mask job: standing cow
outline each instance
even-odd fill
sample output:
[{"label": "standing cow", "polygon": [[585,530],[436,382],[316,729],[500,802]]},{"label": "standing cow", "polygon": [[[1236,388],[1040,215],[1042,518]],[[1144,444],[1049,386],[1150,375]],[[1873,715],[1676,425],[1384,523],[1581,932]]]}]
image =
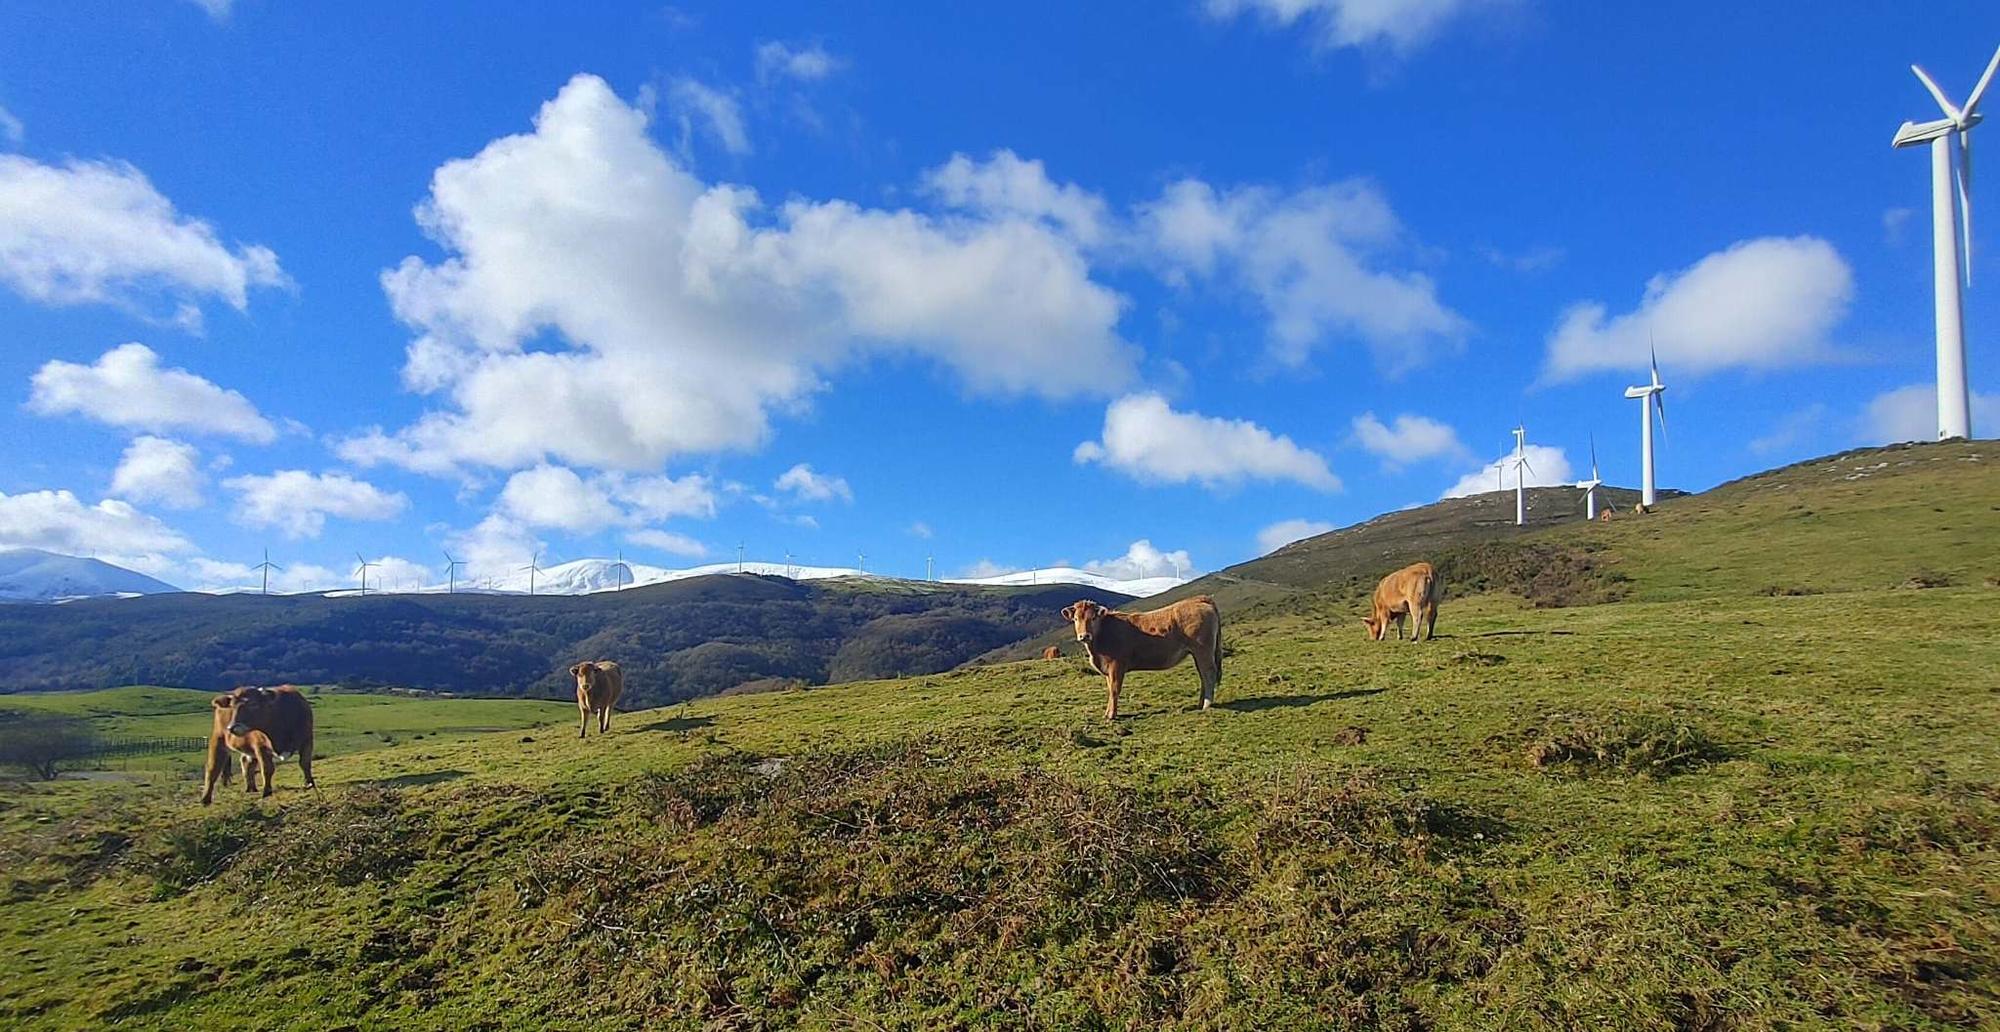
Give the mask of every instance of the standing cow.
[{"label": "standing cow", "polygon": [[587,729],[593,714],[598,718],[600,734],[608,733],[612,710],[622,693],[623,683],[622,670],[615,661],[586,661],[569,668],[576,681],[576,697],[580,712],[579,738],[587,737]]},{"label": "standing cow", "polygon": [[296,754],[307,787],[317,787],[312,772],[314,724],[310,702],[290,685],[275,688],[241,687],[212,698],[213,716],[201,803],[210,805],[217,780],[228,782],[233,756],[242,756],[247,792],[258,792],[261,774],[261,795],[272,796],[275,770],[280,757]]},{"label": "standing cow", "polygon": [[1062,609],[1062,616],[1072,622],[1077,641],[1083,645],[1092,667],[1105,676],[1107,684],[1106,720],[1116,720],[1123,679],[1128,670],[1169,670],[1191,655],[1200,681],[1200,704],[1203,711],[1211,707],[1222,673],[1221,626],[1219,611],[1211,597],[1203,595],[1186,599],[1149,612],[1133,614],[1112,611],[1093,601],[1083,600]]},{"label": "standing cow", "polygon": [[1385,641],[1389,622],[1394,621],[1399,641],[1403,638],[1405,618],[1410,622],[1410,642],[1433,638],[1442,583],[1431,563],[1420,561],[1386,576],[1379,582],[1372,599],[1372,613],[1362,619],[1371,640]]}]

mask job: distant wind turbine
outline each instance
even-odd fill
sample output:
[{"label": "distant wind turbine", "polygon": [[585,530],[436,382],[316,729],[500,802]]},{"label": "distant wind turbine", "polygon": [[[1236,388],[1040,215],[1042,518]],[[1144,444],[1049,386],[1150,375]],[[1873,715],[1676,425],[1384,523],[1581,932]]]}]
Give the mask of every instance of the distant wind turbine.
[{"label": "distant wind turbine", "polygon": [[1655,352],[1651,356],[1651,379],[1649,384],[1627,388],[1624,393],[1626,398],[1641,400],[1642,504],[1649,508],[1656,504],[1655,449],[1653,437],[1653,419],[1657,415],[1662,437],[1666,433],[1663,396],[1666,386],[1660,379]]},{"label": "distant wind turbine", "polygon": [[926,560],[926,580],[931,581],[935,580],[934,573],[934,555],[927,555]]},{"label": "distant wind turbine", "polygon": [[859,572],[866,574],[866,557],[865,553],[857,553],[857,558],[859,566]]},{"label": "distant wind turbine", "polygon": [[263,552],[263,561],[254,568],[262,571],[262,580],[259,594],[268,595],[268,581],[269,573],[274,569],[282,571],[283,567],[273,564],[269,559],[268,547]]},{"label": "distant wind turbine", "polygon": [[788,549],[784,552],[787,572],[786,574],[787,578],[796,579],[796,572],[793,562],[794,554]]},{"label": "distant wind turbine", "polygon": [[1512,432],[1516,439],[1517,448],[1514,463],[1517,481],[1516,490],[1516,526],[1525,526],[1525,472],[1533,472],[1525,454],[1525,428],[1518,425]]},{"label": "distant wind turbine", "polygon": [[455,594],[455,571],[458,566],[465,565],[464,561],[457,560],[447,551],[443,551],[447,558],[448,594]]},{"label": "distant wind turbine", "polygon": [[367,592],[367,571],[371,568],[379,567],[379,564],[370,563],[357,551],[358,566],[357,571],[360,577],[360,593],[364,598]]},{"label": "distant wind turbine", "polygon": [[1591,463],[1591,477],[1587,480],[1579,481],[1575,486],[1586,492],[1586,515],[1588,520],[1595,520],[1597,516],[1597,490],[1603,483],[1599,475],[1597,459],[1595,453],[1593,434],[1590,445]]},{"label": "distant wind turbine", "polygon": [[[1971,286],[1971,186],[1970,129],[1983,119],[1975,110],[2000,66],[1999,48],[1962,108],[1953,105],[1931,76],[1918,66],[1910,67],[1947,117],[1923,123],[1904,122],[1891,142],[1896,149],[1928,143],[1931,148],[1934,251],[1934,300],[1936,328],[1938,439],[1970,438],[1970,411],[1966,372],[1961,285]],[[1954,169],[1952,150],[1956,138],[1958,154]],[[1963,241],[1963,265],[1958,253]]]},{"label": "distant wind turbine", "polygon": [[617,558],[612,567],[617,579],[617,590],[622,590],[626,583],[631,577],[631,572],[629,567],[622,558],[622,548],[617,553]]},{"label": "distant wind turbine", "polygon": [[538,563],[540,553],[536,552],[531,558],[531,563],[519,569],[530,573],[530,596],[536,595],[536,576],[540,571]]}]

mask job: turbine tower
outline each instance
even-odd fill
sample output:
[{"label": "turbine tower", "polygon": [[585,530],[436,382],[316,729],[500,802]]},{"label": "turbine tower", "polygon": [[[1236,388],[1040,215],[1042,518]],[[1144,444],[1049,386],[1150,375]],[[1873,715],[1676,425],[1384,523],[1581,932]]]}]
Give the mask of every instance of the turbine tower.
[{"label": "turbine tower", "polygon": [[1525,456],[1525,428],[1518,425],[1512,432],[1516,439],[1516,455],[1513,463],[1516,475],[1516,526],[1525,526],[1525,479],[1524,472],[1533,472]]},{"label": "turbine tower", "polygon": [[534,596],[536,592],[536,576],[540,571],[538,566],[539,552],[535,552],[531,558],[531,562],[519,570],[530,573],[530,595]]},{"label": "turbine tower", "polygon": [[736,572],[741,575],[744,571],[744,567],[745,543],[740,541],[738,548],[738,559]]},{"label": "turbine tower", "polygon": [[926,560],[926,581],[935,581],[934,572],[934,555],[927,555]]},{"label": "turbine tower", "polygon": [[866,554],[857,552],[857,556],[860,573],[866,574]]},{"label": "turbine tower", "polygon": [[455,571],[458,566],[465,565],[464,561],[456,560],[448,551],[443,551],[447,559],[448,594],[455,594]]},{"label": "turbine tower", "polygon": [[274,569],[282,571],[282,567],[274,564],[269,560],[268,547],[263,552],[263,561],[254,568],[262,571],[262,580],[259,594],[268,595],[268,575]]},{"label": "turbine tower", "polygon": [[[1971,282],[1970,181],[1971,171],[1969,130],[1983,119],[1975,110],[2000,65],[1999,48],[1962,108],[1953,105],[1935,81],[1919,66],[1910,67],[1944,112],[1944,118],[1922,123],[1905,122],[1893,137],[1893,148],[1930,144],[1933,212],[1938,428],[1938,440],[1971,437],[1960,278],[1968,288]],[[1959,249],[1962,240],[1964,252],[1962,262]],[[1954,140],[1958,154],[1953,161]]]},{"label": "turbine tower", "polygon": [[788,548],[784,553],[786,564],[786,575],[788,579],[796,579],[796,571],[793,563],[794,555]]},{"label": "turbine tower", "polygon": [[1653,434],[1653,419],[1656,412],[1662,436],[1665,432],[1663,393],[1666,387],[1659,377],[1656,354],[1652,356],[1650,384],[1628,387],[1624,393],[1626,398],[1641,400],[1642,504],[1649,508],[1656,504],[1655,453]]},{"label": "turbine tower", "polygon": [[1586,491],[1586,519],[1593,521],[1597,518],[1597,490],[1603,483],[1599,473],[1595,452],[1593,435],[1590,443],[1591,465],[1591,475],[1588,480],[1580,481],[1574,486]]},{"label": "turbine tower", "polygon": [[365,560],[364,556],[357,552],[358,567],[357,572],[360,577],[360,593],[364,598],[367,592],[367,571],[378,566]]},{"label": "turbine tower", "polygon": [[622,558],[622,548],[617,553],[617,558],[612,567],[614,574],[617,578],[616,590],[622,590],[626,583],[631,577],[631,572],[629,567]]}]

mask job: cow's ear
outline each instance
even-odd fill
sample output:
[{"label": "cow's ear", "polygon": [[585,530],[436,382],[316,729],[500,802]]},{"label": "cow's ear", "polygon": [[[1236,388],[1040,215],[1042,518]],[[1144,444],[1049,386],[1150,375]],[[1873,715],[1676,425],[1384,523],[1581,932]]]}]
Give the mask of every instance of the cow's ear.
[{"label": "cow's ear", "polygon": [[232,697],[227,694],[218,694],[212,698],[211,705],[217,709],[224,709],[229,708],[232,704]]},{"label": "cow's ear", "polygon": [[1063,608],[1061,612],[1062,617],[1066,620],[1074,620],[1075,605],[1070,605]]},{"label": "cow's ear", "polygon": [[572,676],[581,676],[583,668],[583,664],[579,663],[571,667],[569,671]]}]

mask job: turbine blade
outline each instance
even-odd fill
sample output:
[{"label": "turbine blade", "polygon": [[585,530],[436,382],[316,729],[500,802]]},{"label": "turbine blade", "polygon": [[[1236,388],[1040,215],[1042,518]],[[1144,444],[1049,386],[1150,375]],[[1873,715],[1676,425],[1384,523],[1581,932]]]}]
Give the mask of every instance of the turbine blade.
[{"label": "turbine blade", "polygon": [[1652,395],[1655,406],[1662,439],[1666,434],[1666,422],[1664,414],[1664,401],[1663,392],[1659,392]]},{"label": "turbine blade", "polygon": [[1592,479],[1595,480],[1599,478],[1598,467],[1598,461],[1595,454],[1594,441],[1594,432],[1590,437],[1590,451],[1592,467]]},{"label": "turbine blade", "polygon": [[1963,282],[1969,287],[1972,281],[1972,251],[1970,183],[1971,177],[1970,127],[1958,132],[1959,159],[1955,172],[1955,176],[1959,203],[1960,227],[1962,239],[1962,268]]},{"label": "turbine blade", "polygon": [[1920,67],[1912,64],[1911,69],[1931,94],[1944,112],[1955,122],[1962,118],[1961,110],[1951,104],[1941,89],[1929,75]]},{"label": "turbine blade", "polygon": [[2000,48],[1996,48],[1995,53],[1984,73],[1970,95],[1964,109],[1965,113],[1969,115],[1974,111],[1987,88],[1995,76],[1996,69],[2000,69]]}]

